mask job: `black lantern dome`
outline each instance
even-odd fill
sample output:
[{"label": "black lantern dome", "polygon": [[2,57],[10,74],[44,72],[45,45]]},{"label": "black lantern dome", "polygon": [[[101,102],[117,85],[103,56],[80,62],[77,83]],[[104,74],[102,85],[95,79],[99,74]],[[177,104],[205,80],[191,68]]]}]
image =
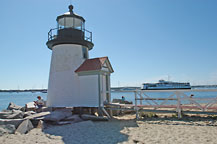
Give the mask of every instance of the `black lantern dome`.
[{"label": "black lantern dome", "polygon": [[85,46],[90,50],[93,48],[92,37],[92,32],[89,31],[85,29],[85,19],[81,16],[78,15],[73,12],[73,7],[71,4],[69,7],[69,12],[64,13],[64,14],[57,17],[57,28],[51,29],[48,33],[48,40],[47,45],[49,49],[52,49],[53,46],[60,44],[79,44]]}]

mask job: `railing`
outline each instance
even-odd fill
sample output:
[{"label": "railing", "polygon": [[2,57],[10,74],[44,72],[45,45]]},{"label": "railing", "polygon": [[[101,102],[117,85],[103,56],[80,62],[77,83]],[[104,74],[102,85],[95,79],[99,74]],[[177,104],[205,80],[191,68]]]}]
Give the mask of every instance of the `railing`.
[{"label": "railing", "polygon": [[[62,27],[58,27],[60,28],[56,28],[50,29],[50,31],[48,33],[48,41],[56,39],[58,34],[58,30],[63,29]],[[73,28],[74,29],[80,30],[83,32],[84,32],[84,39],[87,41],[92,42],[92,32],[88,31],[89,30],[83,29],[81,30],[81,29]]]},{"label": "railing", "polygon": [[[92,42],[92,32],[88,31],[89,30],[84,29],[84,32],[85,40],[88,41]],[[86,37],[86,35],[87,35],[87,36]]]},{"label": "railing", "polygon": [[[139,110],[146,108],[150,108],[147,110],[143,110],[146,111],[153,111],[151,110],[158,112],[169,112],[168,108],[169,109],[171,108],[175,108],[179,118],[183,117],[182,116],[182,111],[190,113],[202,113],[207,114],[212,112],[207,110],[217,110],[217,106],[212,107],[214,106],[213,105],[217,104],[217,95],[216,93],[216,97],[210,98],[196,98],[196,95],[187,95],[186,92],[217,92],[217,89],[194,89],[190,90],[140,90],[134,91],[135,95],[135,105],[134,109],[136,110],[136,116],[138,119],[138,114]],[[168,97],[152,97],[151,98],[150,93],[155,93],[157,92],[162,94],[164,93],[169,94]],[[184,111],[184,109],[197,109],[201,111]],[[161,108],[167,108],[168,109],[162,111],[157,110]],[[170,101],[173,101],[173,104],[166,104]],[[143,102],[145,102],[148,104],[143,104]],[[139,100],[140,104],[137,104]],[[198,102],[202,100],[202,103]]]},{"label": "railing", "polygon": [[[58,28],[53,28],[55,29],[50,29],[50,31],[48,33],[48,41],[52,40],[57,38],[57,32]],[[54,35],[54,33],[55,33],[55,34]]]}]

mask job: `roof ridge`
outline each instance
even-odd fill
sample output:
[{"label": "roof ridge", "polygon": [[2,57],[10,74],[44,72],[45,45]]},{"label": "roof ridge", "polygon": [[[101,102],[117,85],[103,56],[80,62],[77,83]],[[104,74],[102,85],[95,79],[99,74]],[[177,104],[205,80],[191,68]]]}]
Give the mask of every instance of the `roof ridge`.
[{"label": "roof ridge", "polygon": [[107,55],[106,57],[101,57],[89,59],[86,59],[75,71],[75,72],[84,71],[98,70],[102,69],[102,67],[104,63],[104,62],[108,60],[108,59]]},{"label": "roof ridge", "polygon": [[102,57],[100,57],[87,59],[85,60],[90,60],[103,58],[109,58],[106,56]]}]

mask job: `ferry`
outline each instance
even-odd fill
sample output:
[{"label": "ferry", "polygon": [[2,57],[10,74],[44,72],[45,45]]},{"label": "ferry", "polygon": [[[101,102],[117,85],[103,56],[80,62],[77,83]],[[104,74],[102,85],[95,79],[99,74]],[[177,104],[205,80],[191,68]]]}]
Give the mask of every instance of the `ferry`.
[{"label": "ferry", "polygon": [[143,83],[142,86],[142,90],[166,90],[181,89],[191,89],[190,83],[188,82],[184,83],[178,82],[167,81],[163,80],[159,80],[159,82],[157,83]]}]

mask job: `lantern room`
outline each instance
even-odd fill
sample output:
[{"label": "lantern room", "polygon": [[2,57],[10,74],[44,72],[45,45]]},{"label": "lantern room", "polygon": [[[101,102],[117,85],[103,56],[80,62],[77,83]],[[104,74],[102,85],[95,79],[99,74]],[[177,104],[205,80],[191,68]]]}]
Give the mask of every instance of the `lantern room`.
[{"label": "lantern room", "polygon": [[81,30],[85,29],[84,27],[85,21],[86,20],[82,17],[76,14],[75,15],[73,11],[73,7],[71,4],[69,7],[69,12],[64,13],[64,14],[57,17],[57,24],[59,29],[66,28],[73,28]]},{"label": "lantern room", "polygon": [[50,29],[50,30],[48,33],[48,42],[46,43],[48,47],[48,48],[52,50],[53,47],[60,44],[78,44],[83,46],[87,48],[90,50],[92,49],[94,45],[92,42],[92,32],[89,31],[85,29],[85,19],[82,17],[78,15],[73,12],[73,7],[71,4],[69,7],[69,11],[57,17],[57,28]]}]

